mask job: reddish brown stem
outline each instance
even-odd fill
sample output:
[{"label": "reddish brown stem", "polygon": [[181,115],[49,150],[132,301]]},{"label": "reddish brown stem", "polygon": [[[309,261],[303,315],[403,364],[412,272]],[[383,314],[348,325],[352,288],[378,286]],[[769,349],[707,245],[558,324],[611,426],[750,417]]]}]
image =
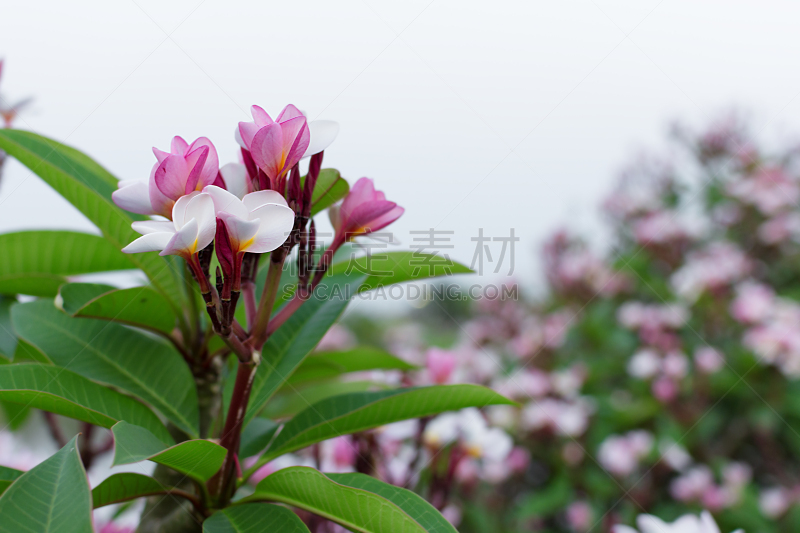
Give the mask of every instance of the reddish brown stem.
[{"label": "reddish brown stem", "polygon": [[239,363],[233,394],[219,444],[227,450],[227,454],[220,470],[209,482],[209,488],[216,497],[219,505],[224,506],[232,495],[234,484],[235,465],[239,447],[242,424],[246,411],[254,377],[258,366],[253,362],[247,363]]}]

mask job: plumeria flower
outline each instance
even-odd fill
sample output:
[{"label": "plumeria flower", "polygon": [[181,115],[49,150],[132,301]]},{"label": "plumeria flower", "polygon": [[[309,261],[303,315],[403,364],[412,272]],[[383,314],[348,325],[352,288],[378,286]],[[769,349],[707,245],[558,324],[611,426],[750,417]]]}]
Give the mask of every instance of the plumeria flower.
[{"label": "plumeria flower", "polygon": [[336,231],[333,247],[337,247],[348,240],[380,230],[396,220],[404,213],[404,209],[393,202],[386,200],[384,193],[380,191],[376,191],[372,180],[368,178],[361,178],[353,186],[339,207],[333,205],[329,210],[331,221]]},{"label": "plumeria flower", "polygon": [[[231,260],[236,271],[235,267],[245,252],[258,253],[269,252],[284,244],[294,224],[294,212],[288,206],[282,195],[272,190],[259,191],[244,195],[241,200],[233,194],[217,186],[211,185],[204,188],[204,194],[208,194],[213,200],[215,215],[225,229],[230,245]],[[218,242],[217,252],[220,256],[220,246]]]},{"label": "plumeria flower", "polygon": [[251,107],[253,122],[240,122],[237,134],[237,141],[244,148],[249,151],[255,163],[267,176],[275,189],[278,180],[286,175],[300,160],[306,153],[310,145],[310,133],[306,118],[296,107],[290,104],[286,106],[274,120],[260,107],[255,105]]},{"label": "plumeria flower", "polygon": [[158,221],[154,220],[133,222],[132,228],[143,235],[121,250],[126,253],[137,253],[155,251],[160,251],[160,255],[178,255],[188,260],[195,254],[207,246],[213,241],[216,229],[216,221],[213,201],[211,195],[205,193],[193,192],[178,199],[174,204],[171,214],[171,221]]},{"label": "plumeria flower", "polygon": [[[689,514],[682,516],[672,523],[667,523],[660,519],[652,515],[640,515],[637,519],[637,525],[641,533],[720,533],[720,530],[710,513],[704,510],[699,517],[694,515]],[[613,533],[640,533],[628,526],[622,525],[616,525],[613,529]],[[732,533],[744,533],[743,529],[738,529]]]},{"label": "plumeria flower", "polygon": [[128,180],[120,181],[118,190],[112,194],[112,198],[118,206],[130,212],[147,215],[160,215],[171,219],[174,205],[180,198],[193,192],[200,192],[208,185],[218,183],[219,167],[218,155],[214,146],[206,137],[200,137],[190,144],[177,135],[172,141],[170,153],[153,148],[157,161],[152,169],[148,183],[136,180]]}]

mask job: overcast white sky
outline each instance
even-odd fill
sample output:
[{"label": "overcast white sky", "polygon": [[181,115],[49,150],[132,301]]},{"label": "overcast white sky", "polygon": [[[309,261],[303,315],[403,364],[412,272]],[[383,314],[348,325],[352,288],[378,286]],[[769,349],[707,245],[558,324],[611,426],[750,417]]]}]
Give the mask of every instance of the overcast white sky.
[{"label": "overcast white sky", "polygon": [[[326,162],[351,180],[366,175],[408,211],[393,229],[405,246],[412,244],[408,231],[432,228],[456,231],[451,257],[470,263],[479,227],[489,236],[505,236],[513,226],[519,238],[515,276],[533,280],[539,271],[537,252],[544,236],[562,223],[597,236],[598,202],[612,184],[621,165],[642,148],[660,143],[668,122],[679,117],[699,124],[733,105],[751,110],[757,130],[788,133],[800,131],[800,68],[800,3],[771,1],[603,0],[522,1],[408,0],[401,2],[356,1],[114,0],[38,1],[4,1],[0,13],[0,53],[7,61],[0,90],[11,99],[34,94],[37,105],[17,126],[46,134],[88,152],[120,178],[146,178],[154,161],[150,146],[166,148],[172,135],[211,137],[224,163],[236,158],[233,130],[255,102],[274,114],[291,102],[313,117],[340,121],[341,136],[326,154]],[[11,164],[0,190],[0,231],[39,227],[89,229],[89,223],[22,167]]]}]

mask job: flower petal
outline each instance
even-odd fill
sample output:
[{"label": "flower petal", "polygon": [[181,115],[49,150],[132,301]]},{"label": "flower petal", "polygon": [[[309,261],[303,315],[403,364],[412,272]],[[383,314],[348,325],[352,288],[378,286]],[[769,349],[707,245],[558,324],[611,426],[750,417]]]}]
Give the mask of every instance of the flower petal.
[{"label": "flower petal", "polygon": [[148,220],[146,221],[136,221],[131,224],[132,229],[143,235],[160,232],[173,233],[175,230],[173,222],[167,221]]},{"label": "flower petal", "polygon": [[251,212],[260,207],[269,204],[276,204],[288,207],[288,205],[284,197],[276,191],[270,190],[263,190],[250,193],[244,196],[242,202],[249,212]]},{"label": "flower petal", "polygon": [[184,187],[184,194],[188,194],[192,192],[201,190],[207,184],[203,184],[200,179],[207,159],[209,154],[209,150],[207,146],[203,146],[186,155],[186,166],[189,170]]},{"label": "flower petal", "polygon": [[211,141],[205,137],[199,137],[188,148],[187,153],[191,153],[201,147],[208,147],[208,154],[200,172],[199,183],[196,190],[201,190],[205,186],[214,183],[219,170],[219,158],[215,147]]},{"label": "flower petal", "polygon": [[251,213],[251,219],[260,221],[255,240],[247,250],[254,253],[263,253],[271,251],[277,248],[285,242],[289,235],[294,225],[294,213],[292,209],[278,204],[267,204],[257,209]]},{"label": "flower petal", "polygon": [[138,238],[122,249],[122,252],[127,253],[139,253],[164,250],[174,235],[173,233],[162,232],[164,233],[151,233]]},{"label": "flower petal", "polygon": [[172,200],[176,200],[185,194],[186,181],[189,171],[186,160],[183,156],[170,155],[157,168],[155,174],[155,183],[159,191],[164,195]]},{"label": "flower petal", "polygon": [[224,181],[225,189],[232,194],[241,199],[248,193],[249,187],[249,179],[246,168],[243,164],[237,163],[229,163],[220,168],[220,173]]},{"label": "flower petal", "polygon": [[171,145],[171,153],[174,155],[185,155],[189,146],[187,142],[183,138],[179,136],[175,136],[172,140]]},{"label": "flower petal", "polygon": [[245,251],[252,251],[250,248],[259,229],[260,225],[260,220],[255,220],[251,221],[239,218],[229,213],[221,213],[219,218],[224,221],[229,237],[231,247],[234,253]]},{"label": "flower petal", "polygon": [[[168,255],[179,255],[183,256],[195,254],[198,249],[198,223],[197,219],[191,218],[180,230],[174,234],[159,255],[165,256]],[[158,234],[149,234],[152,235],[160,235]]]},{"label": "flower petal", "polygon": [[[253,137],[250,146],[250,152],[257,166],[262,169],[271,180],[276,179],[283,170],[283,133],[280,125],[274,123],[266,126],[258,130]],[[246,141],[244,130],[242,134]]]},{"label": "flower petal", "polygon": [[248,211],[240,199],[230,192],[218,187],[211,185],[204,188],[204,193],[208,194],[213,200],[214,210],[217,215],[224,212],[230,213],[232,215],[247,220],[248,218]]},{"label": "flower petal", "polygon": [[199,193],[188,204],[186,208],[185,219],[197,220],[197,250],[203,249],[210,244],[213,240],[216,229],[216,219],[214,207],[214,202],[211,196],[205,193]]},{"label": "flower petal", "polygon": [[195,192],[188,195],[182,196],[174,205],[172,209],[171,216],[174,223],[175,232],[185,225],[191,217],[186,217],[186,210],[190,201],[200,193]]},{"label": "flower petal", "polygon": [[261,127],[265,126],[274,122],[267,112],[261,107],[256,105],[251,105],[251,114],[253,117],[254,121],[257,126]]},{"label": "flower petal", "polygon": [[140,181],[136,181],[118,189],[112,193],[112,199],[116,205],[129,212],[140,214],[154,214],[154,212],[150,199],[147,183]]},{"label": "flower petal", "polygon": [[308,124],[310,136],[310,141],[308,147],[302,157],[307,157],[323,151],[332,144],[339,132],[339,123],[329,120],[315,120]]},{"label": "flower petal", "polygon": [[299,162],[308,147],[310,140],[310,136],[306,118],[301,115],[282,122],[281,127],[283,138],[284,162],[283,169],[289,169]]},{"label": "flower petal", "polygon": [[304,116],[302,112],[295,106],[291,104],[287,104],[278,116],[275,121],[279,123],[282,123],[290,119],[295,118],[299,116]]}]

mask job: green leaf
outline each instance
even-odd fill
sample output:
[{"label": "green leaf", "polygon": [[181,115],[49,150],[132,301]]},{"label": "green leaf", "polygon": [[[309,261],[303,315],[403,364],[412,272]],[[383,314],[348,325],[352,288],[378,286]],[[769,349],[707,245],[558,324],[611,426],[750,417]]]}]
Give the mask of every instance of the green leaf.
[{"label": "green leaf", "polygon": [[263,464],[279,456],[337,436],[344,435],[407,419],[429,416],[446,411],[500,404],[514,404],[509,400],[488,388],[477,385],[461,384],[399,389],[385,391],[352,393],[326,399],[311,406],[286,423],[258,464]]},{"label": "green leaf", "polygon": [[262,503],[254,503],[231,507],[218,512],[213,515],[203,523],[203,533],[250,533],[269,532],[292,533],[309,533],[308,529],[295,513],[284,507]]},{"label": "green leaf", "polygon": [[326,474],[327,477],[337,483],[351,487],[365,490],[381,496],[398,506],[421,525],[430,533],[458,533],[450,522],[441,515],[438,510],[420,496],[409,490],[385,483],[368,475],[357,473],[345,473],[343,474]]},{"label": "green leaf", "polygon": [[53,366],[36,363],[23,363],[0,366],[0,399],[44,410],[107,428],[122,420],[144,427],[167,442],[172,442],[169,433],[155,414],[146,406],[132,398],[98,384],[68,370]]},{"label": "green leaf", "polygon": [[296,386],[292,385],[284,386],[268,403],[261,415],[269,418],[280,419],[293,416],[317,402],[336,396],[348,393],[382,390],[395,388],[387,384],[370,381],[348,381],[330,380],[323,382],[317,381],[303,385]]},{"label": "green leaf", "polygon": [[82,318],[73,318],[55,308],[51,302],[41,300],[13,306],[12,319],[18,335],[44,352],[55,365],[67,368],[87,378],[122,389],[149,403],[177,426],[194,438],[198,435],[199,419],[196,388],[190,370],[176,350],[164,341],[111,322]]},{"label": "green leaf", "polygon": [[112,429],[114,437],[115,449],[113,465],[128,464],[148,460],[164,465],[188,476],[200,483],[205,483],[219,470],[227,452],[223,447],[208,440],[189,440],[169,447],[146,429],[123,421],[115,425]]},{"label": "green leaf", "polygon": [[2,466],[0,466],[0,495],[18,478],[24,474],[25,472],[14,469]]},{"label": "green leaf", "polygon": [[349,185],[346,180],[340,177],[340,173],[334,169],[322,169],[315,185],[315,188],[312,194],[312,203],[311,216],[315,215],[345,197],[349,191]]},{"label": "green leaf", "polygon": [[97,293],[104,285],[77,283],[72,283],[61,286],[59,293],[62,297],[64,310],[73,316],[109,320],[147,329],[170,335],[176,325],[177,318],[166,299],[158,292],[146,287],[136,287],[118,290],[113,288]]},{"label": "green leaf", "polygon": [[309,356],[291,377],[287,383],[294,385],[310,381],[333,377],[346,373],[370,370],[393,370],[410,371],[418,367],[382,350],[369,347],[358,347],[353,349],[345,351],[316,353]]},{"label": "green leaf", "polygon": [[262,350],[262,361],[256,373],[244,423],[245,426],[257,415],[287,378],[291,375],[318,343],[344,310],[349,301],[349,296],[355,293],[363,278],[359,276],[349,276],[341,275],[325,279],[327,289],[323,294],[317,292],[296,311],[269,339]]},{"label": "green leaf", "polygon": [[258,454],[266,448],[280,426],[274,421],[264,418],[254,418],[251,422],[242,432],[241,437],[240,450],[239,454],[241,458],[246,458]]},{"label": "green leaf", "polygon": [[65,282],[65,276],[88,273],[130,269],[134,268],[125,254],[102,237],[73,231],[25,231],[14,233],[0,234],[0,293],[12,294],[17,293],[38,296],[55,296],[60,285]]},{"label": "green leaf", "polygon": [[12,325],[10,311],[11,306],[16,303],[16,299],[12,297],[0,295],[0,354],[9,360],[13,360],[17,345],[17,338]]},{"label": "green leaf", "polygon": [[[134,218],[113,203],[111,196],[117,185],[115,179],[99,165],[80,152],[55,141],[30,132],[8,129],[0,130],[0,148],[29,168],[88,218],[101,232],[115,250],[120,250],[139,236],[130,226]],[[124,254],[131,267],[143,270],[156,289],[167,297],[172,304],[184,300],[180,280],[172,270],[173,263],[153,252],[142,254]]]},{"label": "green leaf", "polygon": [[331,266],[330,270],[331,274],[346,273],[361,273],[369,275],[359,290],[361,292],[413,280],[458,274],[473,273],[471,269],[442,255],[421,253],[413,251],[396,251],[398,252],[373,253],[369,256],[362,256],[337,263]]},{"label": "green leaf", "polygon": [[123,502],[138,498],[170,492],[158,480],[146,475],[125,472],[114,474],[106,479],[92,490],[92,504],[94,509],[109,505]]},{"label": "green leaf", "polygon": [[369,491],[340,484],[335,482],[316,470],[308,467],[290,467],[271,474],[258,484],[254,494],[244,499],[243,502],[263,500],[279,502],[308,511],[338,523],[351,531],[366,533],[422,533],[427,531],[423,526],[398,506],[387,499]]},{"label": "green leaf", "polygon": [[21,476],[0,497],[0,533],[89,533],[93,531],[92,522],[90,492],[84,469],[79,455],[76,436],[57,453]]}]

